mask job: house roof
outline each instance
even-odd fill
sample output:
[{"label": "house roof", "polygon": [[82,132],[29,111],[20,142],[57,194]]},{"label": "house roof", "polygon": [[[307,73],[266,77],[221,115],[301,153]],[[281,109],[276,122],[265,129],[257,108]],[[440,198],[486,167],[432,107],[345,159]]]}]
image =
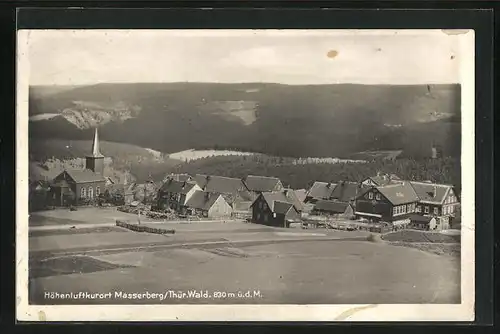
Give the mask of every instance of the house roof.
[{"label": "house roof", "polygon": [[189,199],[186,204],[187,207],[204,210],[209,210],[214,204],[221,195],[219,194],[202,191],[197,191],[193,193],[193,194]]},{"label": "house roof", "polygon": [[199,187],[205,191],[223,194],[229,194],[240,197],[243,199],[250,200],[251,198],[250,194],[249,194],[245,185],[241,179],[218,176],[197,174],[195,177],[195,180]]},{"label": "house roof", "polygon": [[274,202],[282,202],[292,204],[297,211],[302,211],[302,204],[299,202],[294,193],[293,190],[287,189],[286,190],[273,192],[266,192],[262,193],[262,195],[272,212],[276,212],[274,210]]},{"label": "house roof", "polygon": [[332,199],[343,202],[348,202],[355,199],[361,191],[363,191],[366,187],[366,186],[359,184],[355,182],[339,182],[336,186],[331,195],[329,199]]},{"label": "house roof", "polygon": [[91,170],[87,169],[84,169],[80,170],[65,170],[66,173],[77,183],[95,182],[106,181],[106,180],[103,176],[103,175],[96,173]]},{"label": "house roof", "polygon": [[307,194],[307,198],[308,197],[319,199],[329,199],[331,196],[337,184],[331,183],[315,181]]},{"label": "house roof", "polygon": [[408,203],[415,202],[419,200],[418,196],[414,189],[409,182],[405,182],[398,184],[394,184],[376,187],[376,189],[394,205],[398,205]]},{"label": "house roof", "polygon": [[295,194],[300,202],[304,202],[305,198],[306,198],[307,192],[305,189],[296,189],[298,190],[294,190]]},{"label": "house roof", "polygon": [[410,220],[412,221],[424,223],[430,223],[430,221],[434,218],[430,216],[415,215],[411,215],[413,216],[410,216]]},{"label": "house roof", "polygon": [[293,206],[293,204],[291,203],[279,201],[273,201],[273,207],[272,211],[278,214],[286,214]]},{"label": "house roof", "polygon": [[248,190],[256,192],[267,192],[275,190],[276,186],[281,182],[278,178],[274,177],[258,176],[249,175],[244,179],[244,183],[248,189]]},{"label": "house roof", "polygon": [[325,200],[320,200],[315,204],[314,209],[317,210],[325,211],[335,213],[344,213],[349,205],[348,203],[335,201]]},{"label": "house roof", "polygon": [[197,184],[190,182],[185,182],[177,181],[172,179],[168,179],[165,183],[164,182],[160,189],[163,192],[173,193],[180,194],[186,194]]},{"label": "house roof", "polygon": [[444,201],[449,192],[453,187],[450,185],[430,183],[426,182],[422,182],[410,181],[410,183],[413,188],[422,202],[427,202],[431,203],[440,204]]}]

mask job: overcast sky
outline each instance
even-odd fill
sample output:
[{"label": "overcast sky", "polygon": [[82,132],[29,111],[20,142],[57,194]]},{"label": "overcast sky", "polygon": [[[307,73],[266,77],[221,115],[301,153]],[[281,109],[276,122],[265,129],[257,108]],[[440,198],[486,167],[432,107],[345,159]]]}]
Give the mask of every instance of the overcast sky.
[{"label": "overcast sky", "polygon": [[430,31],[318,31],[199,31],[139,30],[124,31],[114,30],[45,30],[32,30],[29,35],[30,85],[79,85],[106,82],[270,82],[290,84],[358,83],[367,84],[412,84],[459,83],[460,49],[460,35],[446,34],[440,30]]}]

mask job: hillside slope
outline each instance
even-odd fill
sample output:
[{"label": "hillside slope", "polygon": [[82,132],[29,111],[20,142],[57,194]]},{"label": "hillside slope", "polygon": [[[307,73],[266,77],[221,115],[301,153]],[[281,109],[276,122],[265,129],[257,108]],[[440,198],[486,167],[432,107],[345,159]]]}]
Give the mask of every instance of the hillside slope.
[{"label": "hillside slope", "polygon": [[262,83],[230,84],[201,83],[146,83],[142,84],[102,84],[60,90],[49,94],[36,93],[41,87],[30,89],[30,116],[56,113],[60,116],[30,122],[30,136],[34,138],[91,139],[91,127],[99,125],[101,137],[108,141],[128,143],[168,153],[192,149],[219,148],[286,156],[340,157],[361,151],[374,150],[403,150],[411,157],[429,156],[431,144],[439,145],[445,155],[460,156],[460,85],[407,86],[323,85],[294,86]]}]

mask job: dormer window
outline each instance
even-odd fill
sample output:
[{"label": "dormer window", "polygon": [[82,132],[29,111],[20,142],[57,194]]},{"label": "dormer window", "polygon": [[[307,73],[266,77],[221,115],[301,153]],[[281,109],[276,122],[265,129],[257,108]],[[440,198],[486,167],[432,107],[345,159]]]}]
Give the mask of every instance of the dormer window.
[{"label": "dormer window", "polygon": [[376,200],[381,200],[381,195],[377,193],[376,196]]},{"label": "dormer window", "polygon": [[373,198],[373,193],[371,192],[369,194],[368,192],[368,197],[371,201]]}]

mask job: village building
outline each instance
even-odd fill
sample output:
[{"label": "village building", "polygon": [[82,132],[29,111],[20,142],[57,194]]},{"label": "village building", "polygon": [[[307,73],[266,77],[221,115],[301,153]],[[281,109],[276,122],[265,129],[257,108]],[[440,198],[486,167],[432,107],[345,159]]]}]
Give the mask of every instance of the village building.
[{"label": "village building", "polygon": [[291,222],[300,220],[301,216],[302,206],[300,202],[296,197],[292,189],[285,189],[278,192],[269,192],[261,193],[251,205],[252,211],[252,222],[254,223],[279,227],[288,227]]},{"label": "village building", "polygon": [[186,207],[186,212],[190,215],[199,216],[209,218],[227,218],[231,217],[232,212],[232,208],[227,202],[221,194],[217,193],[213,193],[201,191],[197,190],[188,198],[185,205]]},{"label": "village building", "polygon": [[51,199],[54,204],[64,206],[76,204],[83,204],[88,203],[95,199],[105,191],[106,179],[104,176],[104,156],[101,155],[97,129],[96,127],[92,147],[92,153],[86,157],[85,169],[81,170],[65,170],[53,179],[50,186],[51,190]]},{"label": "village building", "polygon": [[224,177],[220,176],[197,174],[194,178],[197,185],[204,191],[221,194],[232,207],[234,203],[247,203],[249,206],[254,198],[242,180],[237,178]]},{"label": "village building", "polygon": [[348,203],[328,200],[320,200],[315,203],[311,213],[314,215],[327,216],[335,217],[352,218],[354,215],[354,209],[352,204]]},{"label": "village building", "polygon": [[309,203],[315,204],[318,200],[326,200],[330,199],[333,192],[336,186],[336,183],[326,182],[322,182],[316,181],[311,187],[306,195],[304,202]]},{"label": "village building", "polygon": [[410,216],[414,215],[419,201],[419,197],[409,182],[404,182],[399,184],[395,184],[366,188],[356,199],[355,208],[355,216],[375,222],[385,222],[389,223],[396,228],[402,228],[410,225]]},{"label": "village building", "polygon": [[419,214],[415,214],[415,215],[410,216],[410,223],[409,228],[414,229],[428,231],[434,230],[438,229],[438,225],[435,217],[418,215]]},{"label": "village building", "polygon": [[282,182],[277,178],[273,177],[259,176],[249,175],[243,179],[243,182],[247,188],[252,194],[256,198],[260,193],[265,192],[281,191],[284,188]]},{"label": "village building", "polygon": [[369,177],[362,181],[361,183],[366,186],[381,186],[390,184],[401,183],[402,181],[397,175],[393,174],[387,174],[377,173],[377,175],[372,177]]},{"label": "village building", "polygon": [[168,208],[177,211],[181,213],[185,212],[187,202],[196,191],[200,191],[202,190],[196,183],[192,182],[185,181],[185,182],[169,179],[162,185],[158,191],[157,202],[157,208],[163,210]]},{"label": "village building", "polygon": [[354,204],[357,197],[363,190],[369,188],[361,183],[345,181],[341,181],[337,183],[337,184],[328,199],[340,202],[349,203]]},{"label": "village building", "polygon": [[420,199],[420,200],[417,206],[417,214],[436,217],[437,221],[441,228],[447,229],[451,224],[454,217],[455,219],[460,203],[453,186],[444,184],[439,184],[428,182],[424,182],[410,181],[410,183],[416,192]]}]

